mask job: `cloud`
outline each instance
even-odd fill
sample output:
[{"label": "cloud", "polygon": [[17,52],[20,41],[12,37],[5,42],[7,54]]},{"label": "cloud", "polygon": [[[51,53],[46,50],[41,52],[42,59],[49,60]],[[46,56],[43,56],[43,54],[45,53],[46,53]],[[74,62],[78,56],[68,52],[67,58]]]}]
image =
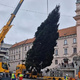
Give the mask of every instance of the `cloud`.
[{"label": "cloud", "polygon": [[[5,40],[4,38],[5,43],[14,44],[15,42],[19,42],[28,38],[29,40],[29,38],[33,38],[38,26],[40,26],[40,25],[47,17],[47,0],[24,0],[24,1],[15,18],[12,23],[13,25],[13,26],[7,34]],[[68,27],[75,26],[76,23],[74,19],[73,20],[73,16],[77,15],[76,14],[75,12],[76,8],[75,0],[48,0],[48,11],[49,13],[54,9],[56,5],[60,4],[61,8],[60,6],[60,12],[61,14],[59,23],[60,23],[59,29],[60,29]],[[10,14],[13,12],[19,1],[20,0],[0,0],[0,22],[0,28],[2,28],[6,23],[9,19],[10,18]],[[1,5],[1,4],[5,4],[3,5]],[[68,15],[70,16],[65,16]],[[5,6],[6,5],[8,6]]]}]

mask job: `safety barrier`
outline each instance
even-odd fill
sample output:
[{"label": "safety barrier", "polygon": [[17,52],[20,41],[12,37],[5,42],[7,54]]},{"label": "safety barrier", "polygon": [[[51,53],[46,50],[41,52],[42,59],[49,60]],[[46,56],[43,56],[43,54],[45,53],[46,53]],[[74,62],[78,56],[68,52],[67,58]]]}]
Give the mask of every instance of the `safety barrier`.
[{"label": "safety barrier", "polygon": [[71,77],[67,80],[74,80],[76,79]]},{"label": "safety barrier", "polygon": [[64,80],[64,77],[53,77],[45,76],[44,75],[43,80]]},{"label": "safety barrier", "polygon": [[37,75],[32,75],[32,78],[35,79],[37,78]]},{"label": "safety barrier", "polygon": [[11,78],[5,77],[4,77],[0,80],[11,80]]}]

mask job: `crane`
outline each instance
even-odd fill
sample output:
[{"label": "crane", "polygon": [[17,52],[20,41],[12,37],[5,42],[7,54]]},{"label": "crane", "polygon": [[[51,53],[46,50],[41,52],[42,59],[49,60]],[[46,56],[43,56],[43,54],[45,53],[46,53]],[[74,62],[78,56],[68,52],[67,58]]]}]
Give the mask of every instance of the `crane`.
[{"label": "crane", "polygon": [[11,24],[17,13],[24,0],[20,0],[17,6],[14,11],[11,15],[11,16],[6,24],[0,31],[0,45],[3,40],[4,40],[5,36],[13,25],[11,25]]},{"label": "crane", "polygon": [[[1,44],[2,41],[4,40],[5,36],[8,32],[12,26],[11,24],[14,19],[20,7],[22,4],[24,0],[20,0],[17,6],[12,14],[11,14],[11,16],[5,26],[0,30],[0,44]],[[3,61],[0,61],[0,73],[6,73],[7,74],[9,73],[8,64],[7,63],[5,63]],[[2,54],[2,55],[0,54],[0,56],[2,56],[5,57],[6,59],[8,59],[8,57]],[[0,77],[2,78],[1,74]],[[4,66],[6,66],[5,68]],[[2,46],[0,45],[0,46]],[[3,66],[3,67],[2,66]]]}]

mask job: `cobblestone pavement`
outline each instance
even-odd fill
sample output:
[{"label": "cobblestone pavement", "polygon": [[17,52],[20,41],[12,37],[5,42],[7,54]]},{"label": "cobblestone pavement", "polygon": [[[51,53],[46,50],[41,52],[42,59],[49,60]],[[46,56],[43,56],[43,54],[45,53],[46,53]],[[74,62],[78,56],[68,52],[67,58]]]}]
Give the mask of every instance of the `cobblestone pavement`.
[{"label": "cobblestone pavement", "polygon": [[35,79],[22,79],[25,80],[37,80]]},{"label": "cobblestone pavement", "polygon": [[[3,78],[0,80],[12,80],[9,78]],[[25,80],[37,80],[35,79],[22,79]],[[17,78],[16,80],[18,80]]]}]

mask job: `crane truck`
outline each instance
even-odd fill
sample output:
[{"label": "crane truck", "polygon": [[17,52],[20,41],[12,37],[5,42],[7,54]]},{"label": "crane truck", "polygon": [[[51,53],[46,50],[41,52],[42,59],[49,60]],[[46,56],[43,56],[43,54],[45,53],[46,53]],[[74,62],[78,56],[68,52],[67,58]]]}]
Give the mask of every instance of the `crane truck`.
[{"label": "crane truck", "polygon": [[[24,0],[20,0],[17,6],[14,11],[11,15],[11,16],[6,24],[0,31],[0,46],[3,41],[5,37],[5,36],[8,32],[12,26],[11,24],[15,17],[18,11]],[[7,73],[5,74],[9,73],[9,68],[7,63],[4,63],[4,62],[0,60],[0,77],[3,77],[1,76],[3,73]],[[5,58],[5,55],[4,56]]]},{"label": "crane truck", "polygon": [[32,79],[39,77],[43,76],[42,75],[42,73],[37,73],[37,71],[35,71],[35,70],[31,72],[27,71],[25,64],[20,64],[16,66],[16,76],[18,77],[21,72],[24,76],[24,78],[34,78]]}]

